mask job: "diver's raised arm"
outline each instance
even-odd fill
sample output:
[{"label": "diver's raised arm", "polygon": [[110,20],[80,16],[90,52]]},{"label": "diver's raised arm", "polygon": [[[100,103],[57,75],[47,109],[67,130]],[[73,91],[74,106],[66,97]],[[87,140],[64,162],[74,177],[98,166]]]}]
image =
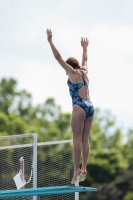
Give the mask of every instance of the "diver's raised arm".
[{"label": "diver's raised arm", "polygon": [[59,63],[66,71],[66,72],[71,73],[75,72],[74,71],[73,68],[69,65],[62,59],[61,55],[55,46],[52,40],[52,31],[49,29],[48,28],[46,32],[47,34],[47,38],[52,50],[53,54],[55,58]]},{"label": "diver's raised arm", "polygon": [[89,42],[88,38],[81,37],[81,45],[83,48],[82,61],[82,67],[87,70],[86,71],[88,74],[88,65],[87,67],[88,54],[87,49]]}]

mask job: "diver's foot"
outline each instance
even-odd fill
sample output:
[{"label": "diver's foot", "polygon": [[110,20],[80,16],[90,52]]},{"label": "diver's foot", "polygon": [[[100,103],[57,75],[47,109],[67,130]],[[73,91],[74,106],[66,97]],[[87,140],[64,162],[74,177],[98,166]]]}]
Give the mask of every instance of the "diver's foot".
[{"label": "diver's foot", "polygon": [[71,184],[75,184],[76,180],[77,182],[80,176],[81,170],[77,171],[79,172],[74,173],[74,175],[72,179]]},{"label": "diver's foot", "polygon": [[85,180],[86,178],[87,172],[86,171],[82,171],[80,174],[78,181],[81,182]]}]

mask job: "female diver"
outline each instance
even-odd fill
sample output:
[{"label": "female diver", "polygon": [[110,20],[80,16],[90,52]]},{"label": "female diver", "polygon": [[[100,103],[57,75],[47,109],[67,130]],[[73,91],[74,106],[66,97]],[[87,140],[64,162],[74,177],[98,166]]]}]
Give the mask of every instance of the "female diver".
[{"label": "female diver", "polygon": [[[94,108],[92,103],[90,100],[88,87],[89,81],[87,75],[88,75],[87,56],[87,49],[89,42],[87,38],[81,38],[81,45],[83,49],[82,62],[82,66],[80,67],[78,60],[73,57],[68,58],[65,63],[60,54],[53,43],[52,38],[52,31],[48,28],[46,32],[47,34],[47,38],[52,50],[53,54],[55,58],[64,69],[65,70],[67,75],[68,75],[68,84],[70,95],[72,98],[73,109],[72,113],[71,122],[71,126],[73,134],[73,140],[74,172],[71,184],[76,184],[74,183],[78,180],[80,182],[85,180],[86,178],[87,170],[86,172],[87,161],[89,153],[89,136],[92,124],[94,113]],[[80,156],[82,153],[82,166],[80,170],[80,166],[79,168]]]}]

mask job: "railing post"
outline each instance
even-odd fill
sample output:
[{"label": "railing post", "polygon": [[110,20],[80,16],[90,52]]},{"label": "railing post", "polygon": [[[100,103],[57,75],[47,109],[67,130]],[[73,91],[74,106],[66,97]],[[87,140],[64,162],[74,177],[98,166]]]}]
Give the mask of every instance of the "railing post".
[{"label": "railing post", "polygon": [[[79,200],[79,192],[75,192],[75,200]],[[77,181],[76,180],[75,186],[79,186],[79,182]]]},{"label": "railing post", "polygon": [[[33,134],[33,139],[34,137],[33,144],[33,167],[32,165],[33,169],[33,188],[37,188],[37,134]],[[33,196],[33,200],[36,200],[38,198],[35,196]]]}]

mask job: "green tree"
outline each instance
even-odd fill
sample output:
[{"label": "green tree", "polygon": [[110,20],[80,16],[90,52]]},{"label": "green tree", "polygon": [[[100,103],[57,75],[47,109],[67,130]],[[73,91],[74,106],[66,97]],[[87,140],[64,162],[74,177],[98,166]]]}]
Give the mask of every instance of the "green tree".
[{"label": "green tree", "polygon": [[7,79],[3,78],[0,83],[0,110],[5,113],[8,114],[9,112],[9,110],[11,106],[13,103],[15,95],[17,95],[15,91],[16,86],[17,82],[13,79],[5,80]]},{"label": "green tree", "polygon": [[133,192],[128,192],[124,198],[123,200],[133,200]]}]

